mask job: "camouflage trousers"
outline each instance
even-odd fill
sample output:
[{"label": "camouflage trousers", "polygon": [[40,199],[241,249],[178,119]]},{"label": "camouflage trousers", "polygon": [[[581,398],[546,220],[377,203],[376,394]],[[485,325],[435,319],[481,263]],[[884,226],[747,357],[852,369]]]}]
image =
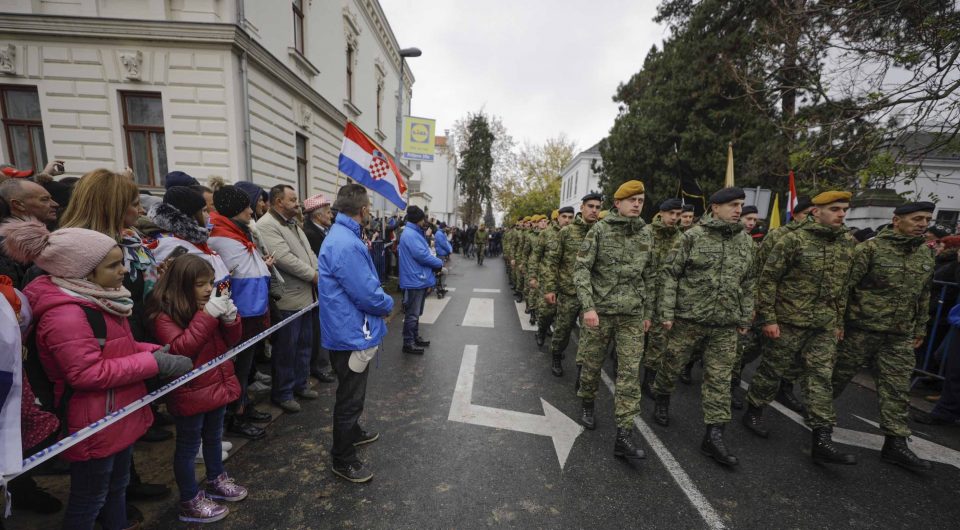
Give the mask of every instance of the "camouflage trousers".
[{"label": "camouflage trousers", "polygon": [[789,371],[791,365],[799,357],[801,369],[801,384],[808,414],[807,425],[812,428],[827,427],[833,426],[836,422],[835,412],[833,406],[832,379],[836,356],[837,343],[835,330],[809,329],[780,324],[780,339],[765,341],[761,363],[753,377],[747,395],[750,404],[757,407],[767,406],[774,399],[779,388],[781,378]]},{"label": "camouflage trousers", "polygon": [[638,315],[614,315],[600,314],[598,328],[580,327],[578,359],[583,361],[578,396],[583,399],[594,400],[601,378],[601,370],[610,340],[616,340],[617,362],[616,386],[615,395],[615,414],[617,426],[621,428],[632,428],[635,416],[639,413],[641,396],[639,374],[640,363],[643,352],[643,319]]},{"label": "camouflage trousers", "polygon": [[539,314],[538,312],[543,301],[538,295],[539,289],[530,286],[530,278],[529,276],[524,279],[524,295],[526,299],[527,308],[532,310],[535,314]]},{"label": "camouflage trousers", "polygon": [[643,366],[647,369],[656,371],[660,370],[663,357],[666,346],[667,334],[666,330],[656,321],[647,336],[647,340],[643,359]]},{"label": "camouflage trousers", "polygon": [[912,337],[865,331],[847,327],[843,341],[837,346],[837,358],[832,380],[833,396],[837,398],[863,365],[869,364],[874,373],[876,381],[880,413],[880,429],[887,435],[906,437],[912,435],[907,423],[909,404],[909,389],[915,361]]},{"label": "camouflage trousers", "polygon": [[540,329],[549,330],[549,328],[554,322],[557,312],[557,304],[548,304],[544,299],[544,294],[541,289],[538,288],[536,294],[538,298],[538,328]]},{"label": "camouflage trousers", "polygon": [[[762,326],[754,325],[746,335],[738,335],[738,347],[739,362],[734,366],[733,382],[739,382],[743,367],[759,358],[763,350],[764,345],[771,340],[763,336],[762,331]],[[801,370],[799,361],[796,359],[783,375],[783,380],[793,383],[799,378]]]},{"label": "camouflage trousers", "polygon": [[731,417],[730,408],[731,404],[730,375],[738,360],[737,345],[738,334],[735,327],[727,326],[721,327],[704,325],[690,321],[677,319],[674,323],[672,329],[668,331],[665,353],[652,390],[657,395],[669,395],[673,393],[677,379],[683,367],[688,361],[693,351],[697,350],[701,351],[704,365],[704,375],[702,387],[702,407],[703,417],[706,424],[718,424],[730,422]]},{"label": "camouflage trousers", "polygon": [[[557,303],[554,307],[555,314],[554,321],[554,332],[551,339],[550,352],[560,354],[568,347],[570,336],[580,314],[580,304],[577,295],[568,295],[561,292],[557,294]],[[578,353],[577,364],[582,364]]]}]

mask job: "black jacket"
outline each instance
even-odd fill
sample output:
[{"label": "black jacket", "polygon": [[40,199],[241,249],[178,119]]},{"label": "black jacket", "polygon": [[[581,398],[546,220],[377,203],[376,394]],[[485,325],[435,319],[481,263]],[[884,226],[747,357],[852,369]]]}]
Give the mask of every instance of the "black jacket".
[{"label": "black jacket", "polygon": [[318,254],[327,232],[312,221],[308,219],[304,221],[303,230],[307,237],[314,254]]}]

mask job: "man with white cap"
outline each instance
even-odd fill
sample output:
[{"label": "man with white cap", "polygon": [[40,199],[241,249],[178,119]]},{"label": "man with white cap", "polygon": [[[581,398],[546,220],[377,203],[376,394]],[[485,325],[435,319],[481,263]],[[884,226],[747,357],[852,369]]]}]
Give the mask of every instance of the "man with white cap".
[{"label": "man with white cap", "polygon": [[[307,198],[303,204],[303,212],[305,217],[303,225],[303,230],[306,235],[314,255],[318,255],[322,244],[332,224],[333,218],[330,202],[322,193]],[[310,365],[310,374],[322,383],[332,383],[337,380],[330,372],[330,365],[328,353],[321,346],[319,319],[319,308],[312,311],[314,326],[314,332],[313,347]]]}]

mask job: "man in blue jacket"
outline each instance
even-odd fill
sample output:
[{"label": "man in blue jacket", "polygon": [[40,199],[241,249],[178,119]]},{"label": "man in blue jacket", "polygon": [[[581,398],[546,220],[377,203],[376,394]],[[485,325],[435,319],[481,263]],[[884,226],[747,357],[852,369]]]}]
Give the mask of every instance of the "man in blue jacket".
[{"label": "man in blue jacket", "polygon": [[403,353],[422,355],[430,343],[419,336],[419,318],[423,310],[427,290],[435,285],[434,271],[442,268],[442,261],[432,254],[423,231],[426,221],[425,213],[418,206],[411,206],[407,208],[406,226],[400,237],[399,252],[399,286],[403,291],[404,322],[403,329]]},{"label": "man in blue jacket", "polygon": [[366,432],[358,422],[363,411],[367,376],[367,365],[376,353],[387,330],[384,318],[393,310],[393,299],[384,292],[368,249],[362,239],[362,229],[370,215],[369,201],[366,188],[358,184],[348,184],[340,189],[333,207],[339,212],[327,235],[318,257],[318,285],[322,346],[329,350],[330,361],[339,382],[333,414],[332,470],[336,475],[355,483],[368,482],[374,475],[357,457],[355,447],[378,440],[379,434]]},{"label": "man in blue jacket", "polygon": [[435,236],[435,248],[437,256],[442,261],[446,262],[453,250],[445,231],[446,227],[441,222],[437,226],[437,230]]}]

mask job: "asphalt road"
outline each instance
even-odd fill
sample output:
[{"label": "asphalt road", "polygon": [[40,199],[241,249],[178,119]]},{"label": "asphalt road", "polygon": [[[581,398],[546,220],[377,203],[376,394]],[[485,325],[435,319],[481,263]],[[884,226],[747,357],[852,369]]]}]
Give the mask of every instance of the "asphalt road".
[{"label": "asphalt road", "polygon": [[[699,369],[691,386],[679,385],[672,402],[672,426],[663,429],[649,420],[653,404],[645,400],[640,422],[647,459],[635,467],[613,457],[614,429],[612,395],[602,387],[597,406],[598,429],[576,434],[563,468],[551,437],[449,420],[466,346],[476,345],[476,365],[469,404],[521,430],[535,424],[569,426],[571,420],[544,421],[544,400],[573,420],[579,418],[579,401],[573,390],[572,364],[575,342],[568,351],[563,379],[550,375],[548,355],[536,347],[533,332],[521,330],[521,321],[510,294],[501,259],[490,259],[481,267],[467,260],[456,260],[447,284],[453,288],[433,324],[421,324],[421,333],[433,343],[424,357],[401,354],[401,315],[393,321],[378,361],[372,363],[363,425],[382,434],[380,440],[359,450],[376,475],[370,483],[356,486],[336,478],[328,468],[334,386],[321,386],[321,400],[306,404],[304,413],[282,416],[270,426],[268,438],[247,444],[225,464],[229,473],[250,489],[249,499],[231,506],[231,516],[209,528],[251,529],[342,528],[800,528],[956,528],[960,519],[960,432],[946,427],[917,426],[916,438],[933,442],[932,451],[955,464],[936,463],[932,471],[921,475],[880,462],[878,450],[852,446],[861,463],[850,467],[826,467],[813,464],[809,457],[809,431],[783,414],[770,409],[767,420],[774,434],[767,440],[757,439],[740,426],[738,411],[727,431],[728,444],[742,462],[735,470],[723,469],[698,451],[703,431],[699,401]],[[868,434],[880,433],[865,420],[877,420],[875,393],[854,385],[836,402],[840,427]],[[145,528],[163,529],[180,526],[172,500]],[[428,308],[435,315],[440,303],[433,297]]]}]

